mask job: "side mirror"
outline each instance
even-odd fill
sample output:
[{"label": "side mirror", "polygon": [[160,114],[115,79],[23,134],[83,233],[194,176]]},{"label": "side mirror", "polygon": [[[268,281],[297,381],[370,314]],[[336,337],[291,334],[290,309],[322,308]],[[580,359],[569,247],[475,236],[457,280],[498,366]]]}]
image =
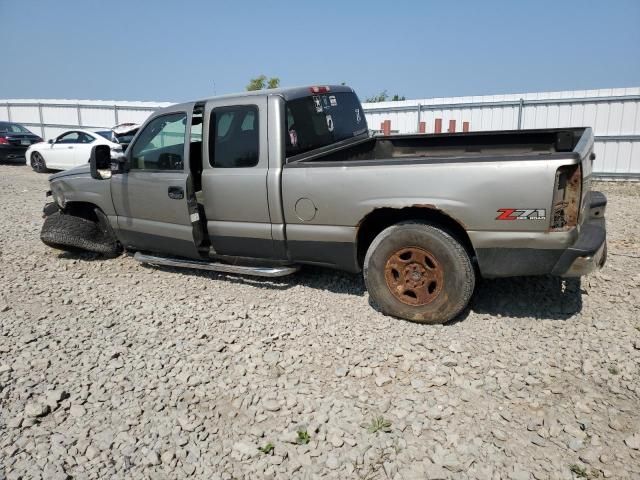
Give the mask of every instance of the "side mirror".
[{"label": "side mirror", "polygon": [[54,139],[49,139],[47,142],[48,144],[52,144],[54,143]]},{"label": "side mirror", "polygon": [[[97,145],[92,147],[89,161],[91,177],[98,180],[109,178],[111,173],[111,150],[109,145]],[[105,175],[100,171],[108,170],[109,174]]]}]

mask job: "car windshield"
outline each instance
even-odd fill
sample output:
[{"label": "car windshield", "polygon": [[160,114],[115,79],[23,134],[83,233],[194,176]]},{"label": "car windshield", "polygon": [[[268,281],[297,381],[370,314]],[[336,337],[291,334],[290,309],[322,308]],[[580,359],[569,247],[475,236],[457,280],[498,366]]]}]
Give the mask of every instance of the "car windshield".
[{"label": "car windshield", "polygon": [[286,156],[289,157],[322,147],[366,133],[368,129],[366,120],[360,103],[354,92],[330,92],[304,97],[286,102],[286,129],[285,134]]},{"label": "car windshield", "polygon": [[13,123],[9,123],[3,122],[4,123],[0,123],[0,132],[17,133],[28,133],[26,134],[32,133],[24,127],[18,124]]},{"label": "car windshield", "polygon": [[104,131],[96,131],[95,133],[110,141],[113,141],[113,132],[110,130],[106,130]]}]

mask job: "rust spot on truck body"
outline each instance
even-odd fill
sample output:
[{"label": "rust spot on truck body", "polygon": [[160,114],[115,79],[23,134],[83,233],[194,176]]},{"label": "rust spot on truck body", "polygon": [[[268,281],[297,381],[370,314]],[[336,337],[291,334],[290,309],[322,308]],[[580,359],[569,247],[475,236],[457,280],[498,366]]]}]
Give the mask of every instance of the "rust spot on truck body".
[{"label": "rust spot on truck body", "polygon": [[580,164],[577,167],[573,166],[562,167],[557,170],[555,188],[552,210],[552,221],[550,226],[546,231],[567,231],[575,227],[578,223],[580,208],[582,189],[582,176]]},{"label": "rust spot on truck body", "polygon": [[410,220],[430,219],[447,229],[456,236],[468,251],[470,256],[475,256],[475,250],[467,232],[467,226],[462,222],[447,212],[432,204],[413,203],[411,204],[377,207],[369,211],[355,226],[355,234],[358,247],[358,258],[361,266],[366,252],[366,250],[375,237],[384,229],[399,222]]},{"label": "rust spot on truck body", "polygon": [[465,230],[467,229],[465,224],[457,218],[453,216],[445,210],[443,210],[432,204],[417,204],[410,204],[399,206],[391,206],[377,207],[370,211],[362,218],[358,222],[355,226],[356,231],[356,235],[364,222],[374,213],[381,210],[394,210],[400,212],[405,211],[408,209],[415,208],[426,209],[444,215],[452,220]]},{"label": "rust spot on truck body", "polygon": [[441,209],[436,206],[432,204],[414,204],[409,207],[418,208],[424,208],[436,211],[450,218],[457,223],[464,229],[466,230],[467,228],[465,224],[445,210]]}]

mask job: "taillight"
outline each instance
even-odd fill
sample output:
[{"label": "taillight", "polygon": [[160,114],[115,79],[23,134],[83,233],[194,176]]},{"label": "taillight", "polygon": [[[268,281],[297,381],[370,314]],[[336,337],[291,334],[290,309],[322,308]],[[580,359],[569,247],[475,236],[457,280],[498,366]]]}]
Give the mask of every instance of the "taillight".
[{"label": "taillight", "polygon": [[308,89],[312,92],[310,93],[326,93],[330,92],[330,87],[328,86],[313,86]]},{"label": "taillight", "polygon": [[580,207],[582,180],[581,164],[560,167],[556,173],[556,177],[554,195],[552,207],[552,216],[551,231],[562,231],[571,229],[577,225]]},{"label": "taillight", "polygon": [[9,142],[6,137],[0,136],[0,144],[9,144]]}]

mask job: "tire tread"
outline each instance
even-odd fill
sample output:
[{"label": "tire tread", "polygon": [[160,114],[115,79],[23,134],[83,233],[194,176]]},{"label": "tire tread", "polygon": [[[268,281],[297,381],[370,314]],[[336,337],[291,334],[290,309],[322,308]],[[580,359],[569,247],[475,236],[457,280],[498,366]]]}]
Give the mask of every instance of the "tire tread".
[{"label": "tire tread", "polygon": [[[415,220],[410,220],[397,223],[387,228],[380,233],[376,237],[370,245],[365,256],[363,268],[363,273],[366,285],[371,297],[375,297],[375,291],[372,295],[372,290],[368,281],[371,258],[379,247],[381,243],[396,234],[400,230],[410,226],[417,226],[432,235],[440,236],[456,258],[458,263],[464,270],[463,274],[466,281],[462,283],[462,293],[458,298],[455,304],[451,306],[451,314],[444,318],[437,320],[407,319],[424,323],[445,323],[451,320],[460,314],[468,304],[475,287],[475,271],[467,250],[456,238],[453,234],[440,226],[432,224],[427,222]],[[376,302],[379,309],[385,314],[398,317],[398,313]]]},{"label": "tire tread", "polygon": [[90,220],[77,216],[64,214],[59,211],[45,218],[40,237],[43,242],[50,247],[65,250],[69,250],[80,249],[105,255],[115,255],[120,253],[121,249],[120,245],[101,230],[99,224]]}]

